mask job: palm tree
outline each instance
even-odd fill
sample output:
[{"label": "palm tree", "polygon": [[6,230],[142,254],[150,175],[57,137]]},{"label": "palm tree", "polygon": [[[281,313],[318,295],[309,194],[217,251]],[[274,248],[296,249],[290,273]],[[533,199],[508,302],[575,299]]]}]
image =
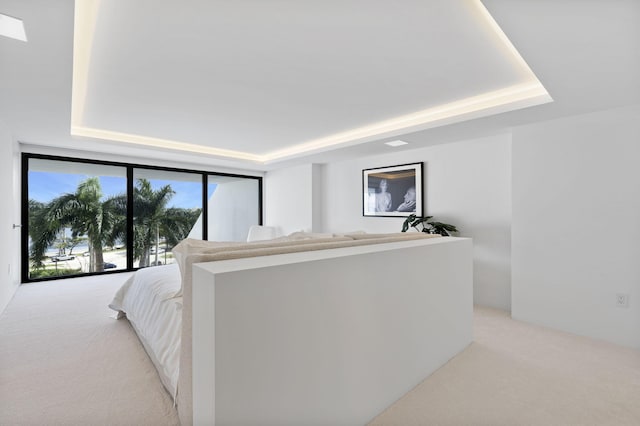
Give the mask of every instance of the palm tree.
[{"label": "palm tree", "polygon": [[[64,194],[45,204],[34,200],[29,200],[29,233],[32,241],[30,257],[34,267],[44,267],[43,262],[47,248],[54,244],[64,230],[70,228],[72,240],[86,234],[90,253],[89,272],[104,271],[103,247],[126,239],[126,195],[122,194],[100,201],[103,196],[98,177],[94,177],[81,182],[75,192]],[[154,191],[148,179],[138,179],[134,191],[134,224],[133,247],[134,258],[139,259],[139,267],[150,266],[151,249],[155,245],[156,265],[158,258],[160,235],[164,236],[166,244],[172,247],[187,236],[200,214],[201,209],[166,208],[175,192],[168,184]]]},{"label": "palm tree", "polygon": [[40,268],[44,267],[43,262],[47,248],[55,241],[60,230],[59,224],[49,222],[44,218],[47,214],[47,204],[33,200],[29,200],[29,221],[28,228],[32,243],[30,249],[30,257],[31,261],[35,267]]},{"label": "palm tree", "polygon": [[165,243],[169,248],[174,246],[188,235],[200,215],[201,209],[167,208],[167,204],[175,193],[169,184],[154,191],[150,183],[147,179],[138,179],[134,193],[134,257],[140,260],[139,267],[150,266],[152,248],[155,247],[154,265],[158,265],[158,256],[161,236],[165,238]]},{"label": "palm tree", "polygon": [[91,177],[81,182],[75,192],[63,194],[46,204],[30,200],[30,210],[29,233],[33,243],[31,249],[31,259],[35,266],[41,267],[45,256],[46,249],[54,243],[58,234],[66,228],[71,228],[72,238],[76,238],[81,235],[87,235],[90,257],[89,272],[104,271],[103,246],[108,245],[113,245],[118,239],[123,237],[125,228],[124,210],[120,197],[113,197],[101,202],[102,194],[99,178]]},{"label": "palm tree", "polygon": [[134,257],[140,259],[139,263],[139,267],[147,267],[150,263],[151,248],[155,243],[157,252],[159,241],[159,231],[161,224],[164,220],[167,204],[175,193],[170,185],[166,185],[154,191],[149,180],[145,179],[138,179],[134,191]]},{"label": "palm tree", "polygon": [[[159,225],[158,234],[163,236],[165,240],[165,249],[172,248],[188,236],[201,213],[202,209],[196,208],[192,209],[178,208],[173,207],[167,209]],[[158,239],[156,243],[155,260],[155,264],[158,264]]]},{"label": "palm tree", "polygon": [[197,220],[200,216],[202,209],[198,208],[191,209],[179,208],[168,208],[162,222],[161,221],[160,231],[165,238],[168,246],[173,247],[188,236]]}]

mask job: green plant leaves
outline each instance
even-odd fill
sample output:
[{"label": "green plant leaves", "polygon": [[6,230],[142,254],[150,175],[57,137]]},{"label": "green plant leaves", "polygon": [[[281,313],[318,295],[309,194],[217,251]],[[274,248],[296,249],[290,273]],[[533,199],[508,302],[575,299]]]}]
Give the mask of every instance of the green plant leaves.
[{"label": "green plant leaves", "polygon": [[419,217],[412,213],[403,223],[401,232],[406,232],[410,227],[414,227],[418,231],[431,234],[439,234],[443,236],[450,236],[452,232],[458,232],[458,229],[453,225],[435,221],[431,222],[429,221],[434,217],[432,216]]},{"label": "green plant leaves", "polygon": [[415,226],[411,223],[416,219],[417,216],[414,214],[410,214],[404,222],[402,227],[402,231],[400,232],[406,232],[409,228],[411,226]]}]

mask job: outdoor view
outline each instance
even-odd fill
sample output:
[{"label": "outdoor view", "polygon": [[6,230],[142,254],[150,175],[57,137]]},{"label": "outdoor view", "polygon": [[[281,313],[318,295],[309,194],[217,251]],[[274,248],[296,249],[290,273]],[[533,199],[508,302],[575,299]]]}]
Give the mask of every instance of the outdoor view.
[{"label": "outdoor view", "polygon": [[135,186],[134,191],[134,239],[133,243],[134,257],[134,267],[145,267],[173,263],[174,259],[171,250],[175,245],[188,236],[201,239],[202,235],[201,222],[197,221],[202,211],[202,175],[196,174],[136,169],[134,173]]},{"label": "outdoor view", "polygon": [[[126,230],[127,199],[126,194],[126,167],[111,166],[38,159],[29,159],[28,187],[29,209],[29,278],[33,279],[121,269],[127,269]],[[134,170],[134,219],[133,248],[134,268],[171,263],[173,259],[170,252],[171,248],[190,233],[202,211],[202,179],[200,174],[179,173],[158,171]],[[203,237],[200,231],[196,238]]]}]

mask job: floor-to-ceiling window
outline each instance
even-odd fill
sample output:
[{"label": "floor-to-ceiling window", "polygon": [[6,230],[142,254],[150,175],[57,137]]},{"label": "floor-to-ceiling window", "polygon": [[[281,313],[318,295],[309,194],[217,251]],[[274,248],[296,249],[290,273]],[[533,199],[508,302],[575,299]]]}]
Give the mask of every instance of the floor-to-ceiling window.
[{"label": "floor-to-ceiling window", "polygon": [[32,279],[64,276],[103,271],[109,269],[126,269],[126,249],[127,172],[125,167],[80,163],[33,158],[29,160],[28,179],[28,238],[29,262],[28,277]]},{"label": "floor-to-ceiling window", "polygon": [[244,241],[250,226],[261,223],[261,191],[262,181],[260,177],[216,173],[30,154],[23,154],[23,220],[22,277],[24,282],[117,271],[127,271],[139,268],[173,263],[172,248],[184,238],[235,241]]},{"label": "floor-to-ceiling window", "polygon": [[199,220],[203,211],[203,180],[200,174],[136,168],[134,172],[133,221],[133,247],[134,267],[145,267],[173,263],[173,256],[170,250],[182,240],[188,236],[199,239],[203,238],[202,220]]}]

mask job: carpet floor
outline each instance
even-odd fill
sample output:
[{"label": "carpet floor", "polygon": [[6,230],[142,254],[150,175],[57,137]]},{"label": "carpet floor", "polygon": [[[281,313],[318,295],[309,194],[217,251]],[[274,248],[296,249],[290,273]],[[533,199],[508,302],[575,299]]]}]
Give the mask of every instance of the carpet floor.
[{"label": "carpet floor", "polygon": [[79,278],[46,283],[34,283],[20,286],[14,297],[0,318],[0,425],[178,425],[179,421],[171,398],[162,385],[155,369],[130,325],[127,321],[118,321],[113,318],[114,312],[107,307],[116,291],[127,278],[127,273],[106,276]]},{"label": "carpet floor", "polygon": [[392,425],[545,425],[592,425],[603,426],[640,425],[640,351],[512,320],[507,312],[476,307],[474,317],[474,342],[468,347],[372,421],[371,426]]},{"label": "carpet floor", "polygon": [[[0,319],[0,425],[179,425],[172,401],[128,322],[114,320],[107,306],[116,290],[126,278],[125,274],[22,285]],[[475,308],[474,343],[373,420],[372,425],[640,425],[640,351],[514,321],[505,312],[483,308]]]}]

